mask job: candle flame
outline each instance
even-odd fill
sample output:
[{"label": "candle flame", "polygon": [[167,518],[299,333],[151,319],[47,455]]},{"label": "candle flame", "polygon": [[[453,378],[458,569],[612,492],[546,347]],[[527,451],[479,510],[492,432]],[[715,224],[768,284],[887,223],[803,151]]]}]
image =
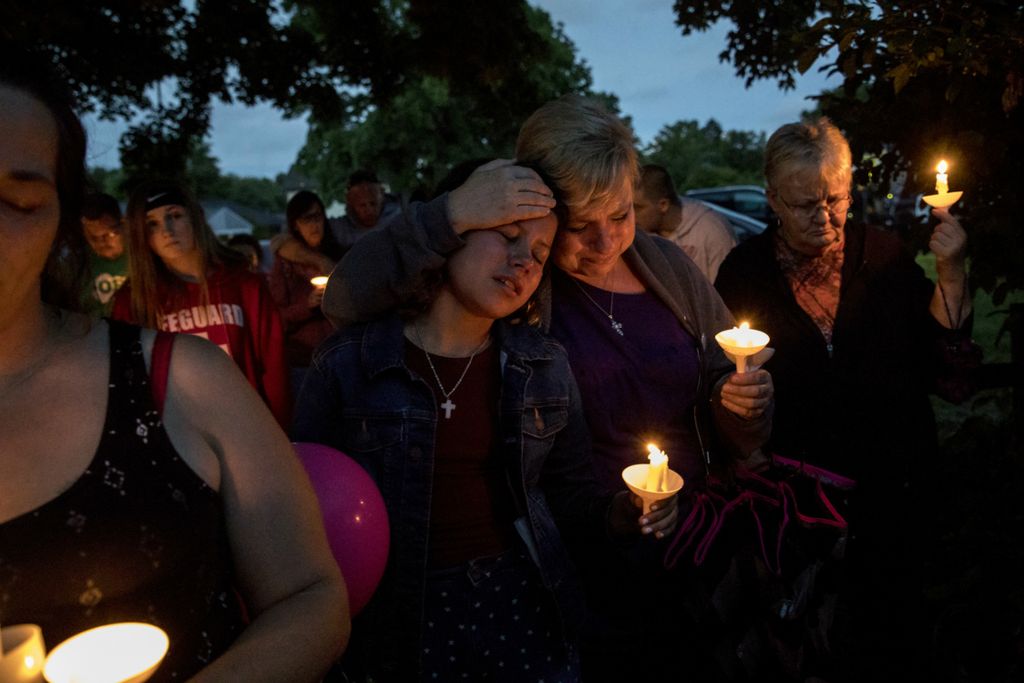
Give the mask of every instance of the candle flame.
[{"label": "candle flame", "polygon": [[646,445],[649,452],[648,458],[652,463],[667,459],[667,454],[660,450],[657,445],[650,443]]},{"label": "candle flame", "polygon": [[750,329],[750,327],[749,322],[745,321],[744,321],[740,323],[739,329],[746,330]]},{"label": "candle flame", "polygon": [[937,169],[938,173],[946,173],[948,168],[948,164],[945,160],[941,160],[938,164]]}]

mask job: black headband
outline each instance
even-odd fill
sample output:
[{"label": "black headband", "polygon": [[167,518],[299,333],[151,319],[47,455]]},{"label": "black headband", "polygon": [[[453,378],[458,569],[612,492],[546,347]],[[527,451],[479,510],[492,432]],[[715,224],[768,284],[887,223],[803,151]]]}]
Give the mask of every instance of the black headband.
[{"label": "black headband", "polygon": [[145,207],[145,211],[147,212],[160,207],[170,205],[187,206],[184,194],[175,188],[163,190],[154,190],[146,196]]}]

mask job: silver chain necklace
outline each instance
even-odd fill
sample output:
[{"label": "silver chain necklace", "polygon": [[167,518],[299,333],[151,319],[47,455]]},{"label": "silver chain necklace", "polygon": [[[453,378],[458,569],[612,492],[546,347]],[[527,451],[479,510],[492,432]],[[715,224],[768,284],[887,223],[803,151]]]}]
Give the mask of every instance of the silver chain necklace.
[{"label": "silver chain necklace", "polygon": [[489,336],[484,339],[481,343],[473,352],[469,358],[459,378],[451,390],[446,390],[443,385],[430,355],[422,341],[417,324],[413,324],[413,330],[417,343],[425,355],[432,373],[439,388],[445,399],[443,403],[440,404],[440,408],[445,411],[445,419],[451,419],[452,413],[455,409],[456,405],[451,399],[451,397],[464,380],[475,357],[489,342]]},{"label": "silver chain necklace", "polygon": [[615,293],[612,289],[611,294],[609,308],[607,311],[593,299],[576,278],[570,277],[586,298],[608,318],[611,326],[620,336],[624,336],[622,323],[618,321],[613,317],[614,305],[614,297]]}]

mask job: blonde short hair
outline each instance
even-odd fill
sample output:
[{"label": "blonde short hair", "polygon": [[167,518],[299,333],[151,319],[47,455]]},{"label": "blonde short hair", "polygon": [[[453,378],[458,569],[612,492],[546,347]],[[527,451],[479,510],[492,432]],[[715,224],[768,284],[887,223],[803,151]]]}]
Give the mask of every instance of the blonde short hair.
[{"label": "blonde short hair", "polygon": [[822,117],[815,121],[806,121],[783,125],[771,135],[765,148],[764,174],[769,190],[776,188],[783,174],[789,174],[793,165],[823,168],[826,177],[849,184],[852,180],[852,157],[849,145],[842,133],[829,119]]},{"label": "blonde short hair", "polygon": [[571,212],[585,207],[604,204],[614,199],[626,182],[635,187],[639,174],[633,134],[629,127],[597,101],[576,95],[568,95],[544,104],[529,117],[520,130],[516,147],[516,161],[537,166],[556,186],[558,192]]}]

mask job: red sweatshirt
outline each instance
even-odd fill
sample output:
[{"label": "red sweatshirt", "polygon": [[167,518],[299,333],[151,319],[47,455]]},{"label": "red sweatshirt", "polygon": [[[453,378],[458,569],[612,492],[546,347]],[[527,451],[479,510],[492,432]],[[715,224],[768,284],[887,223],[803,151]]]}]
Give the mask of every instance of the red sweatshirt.
[{"label": "red sweatshirt", "polygon": [[[244,269],[219,267],[208,277],[209,305],[202,305],[202,290],[198,283],[179,281],[174,288],[161,281],[158,291],[164,313],[158,320],[158,329],[179,333],[188,333],[210,340],[232,357],[250,382],[267,404],[282,427],[286,430],[289,426],[291,401],[287,366],[285,360],[283,327],[279,313],[262,278]],[[131,312],[130,280],[116,293],[111,318],[136,323]]]}]

